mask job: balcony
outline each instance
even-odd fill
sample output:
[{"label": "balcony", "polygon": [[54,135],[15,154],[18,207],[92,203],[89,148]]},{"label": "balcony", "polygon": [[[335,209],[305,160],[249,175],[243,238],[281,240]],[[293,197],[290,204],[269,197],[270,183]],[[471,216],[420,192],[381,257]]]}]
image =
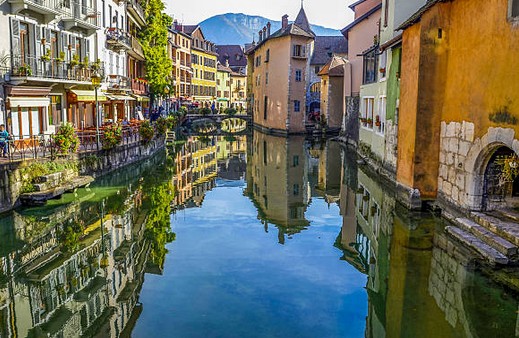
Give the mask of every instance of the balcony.
[{"label": "balcony", "polygon": [[37,13],[43,16],[44,23],[48,23],[56,18],[61,13],[58,9],[59,7],[58,0],[8,0],[11,5],[11,11],[13,14],[17,14],[24,10],[32,12]]},{"label": "balcony", "polygon": [[146,25],[145,15],[143,10],[137,0],[127,0],[126,2],[127,6],[127,10],[136,20],[139,25],[144,26]]},{"label": "balcony", "polygon": [[133,36],[130,36],[131,44],[131,49],[128,50],[128,52],[131,56],[137,60],[141,61],[145,61],[143,49],[141,44],[138,40],[138,39]]},{"label": "balcony", "polygon": [[134,94],[141,95],[146,95],[148,92],[148,84],[146,80],[137,78],[132,78],[131,81],[131,88]]},{"label": "balcony", "polygon": [[113,27],[106,29],[106,43],[107,47],[113,50],[118,52],[131,50],[132,48],[131,36],[126,32],[118,28]]},{"label": "balcony", "polygon": [[113,74],[108,76],[107,81],[109,91],[110,90],[128,90],[132,87],[130,87],[130,82],[129,78],[121,75],[115,75]]},{"label": "balcony", "polygon": [[99,23],[99,19],[100,13],[91,8],[84,6],[77,2],[70,2],[69,0],[65,0],[61,8],[63,14],[64,14],[62,19],[66,30],[71,30],[76,28],[85,31],[89,35],[93,34],[97,30],[100,28]]},{"label": "balcony", "polygon": [[41,82],[80,83],[87,84],[91,84],[91,77],[96,69],[104,78],[103,68],[103,64],[94,65],[93,63],[86,65],[82,63],[72,62],[64,60],[56,59],[43,60],[42,58],[29,55],[22,56],[18,55],[14,56],[10,56],[10,68],[8,72],[10,82],[14,84],[28,81]]}]

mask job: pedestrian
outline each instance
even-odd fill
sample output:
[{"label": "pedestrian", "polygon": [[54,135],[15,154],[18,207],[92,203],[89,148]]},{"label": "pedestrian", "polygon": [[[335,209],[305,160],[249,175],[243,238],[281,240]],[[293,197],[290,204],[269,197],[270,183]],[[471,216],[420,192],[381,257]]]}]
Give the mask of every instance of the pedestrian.
[{"label": "pedestrian", "polygon": [[9,133],[6,131],[5,126],[6,125],[2,124],[0,126],[0,148],[2,151],[2,155],[3,157],[7,157],[8,151],[8,147]]}]

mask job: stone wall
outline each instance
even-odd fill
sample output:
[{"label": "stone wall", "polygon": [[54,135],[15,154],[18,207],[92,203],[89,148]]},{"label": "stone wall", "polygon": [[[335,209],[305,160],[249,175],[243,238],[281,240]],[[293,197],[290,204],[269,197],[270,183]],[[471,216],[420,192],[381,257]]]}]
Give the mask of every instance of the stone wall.
[{"label": "stone wall", "polygon": [[[139,143],[119,146],[111,150],[101,150],[97,152],[84,153],[76,155],[70,160],[79,160],[80,174],[85,175],[90,175],[97,177],[104,175],[128,165],[149,157],[165,147],[164,138],[156,139],[146,146]],[[7,163],[0,165],[0,213],[8,211],[19,205],[19,197],[22,187],[21,169],[30,161],[48,161],[45,159],[38,159],[22,162]]]},{"label": "stone wall", "polygon": [[398,125],[394,124],[392,120],[387,120],[385,130],[385,154],[384,165],[386,169],[393,173],[396,173],[397,158],[398,154],[397,152],[398,150],[397,146],[398,142]]},{"label": "stone wall", "polygon": [[360,96],[352,96],[350,97],[346,97],[346,113],[344,117],[343,127],[341,133],[347,140],[348,143],[356,145],[359,139],[359,118]]}]

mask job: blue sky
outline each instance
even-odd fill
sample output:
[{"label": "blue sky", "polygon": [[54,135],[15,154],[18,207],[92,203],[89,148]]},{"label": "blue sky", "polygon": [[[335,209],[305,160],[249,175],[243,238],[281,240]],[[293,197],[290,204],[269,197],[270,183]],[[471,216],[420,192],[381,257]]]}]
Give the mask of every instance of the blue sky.
[{"label": "blue sky", "polygon": [[[301,5],[300,0],[264,0],[260,1],[254,0],[200,0],[196,1],[164,0],[167,5],[167,13],[172,15],[186,24],[196,24],[211,16],[230,12],[235,13],[242,13],[263,16],[273,20],[280,20],[282,15],[289,14],[289,19],[294,20],[298,12]],[[304,5],[307,15],[311,23],[331,28],[341,29],[351,22],[353,17],[353,12],[347,7],[355,0],[305,0]]]}]

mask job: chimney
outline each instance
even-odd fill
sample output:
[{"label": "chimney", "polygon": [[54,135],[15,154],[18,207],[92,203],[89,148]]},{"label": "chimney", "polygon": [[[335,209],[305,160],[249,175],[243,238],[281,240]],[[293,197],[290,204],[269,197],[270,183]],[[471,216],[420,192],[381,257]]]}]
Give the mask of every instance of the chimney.
[{"label": "chimney", "polygon": [[286,29],[288,26],[288,15],[285,14],[282,18],[282,29]]},{"label": "chimney", "polygon": [[266,26],[264,27],[263,28],[263,35],[264,39],[267,39],[268,35],[267,37],[267,30]]},{"label": "chimney", "polygon": [[259,32],[259,42],[262,42],[263,38],[263,32],[261,29]]},{"label": "chimney", "polygon": [[271,24],[269,21],[266,26],[267,28],[267,37],[270,37],[271,31]]}]

